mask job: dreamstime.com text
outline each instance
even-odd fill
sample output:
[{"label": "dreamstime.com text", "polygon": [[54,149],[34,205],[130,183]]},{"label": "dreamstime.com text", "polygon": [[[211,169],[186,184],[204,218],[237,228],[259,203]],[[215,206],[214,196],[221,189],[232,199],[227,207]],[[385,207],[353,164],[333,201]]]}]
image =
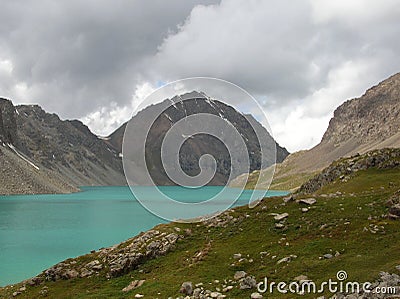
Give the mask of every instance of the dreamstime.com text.
[{"label": "dreamstime.com text", "polygon": [[330,279],[327,281],[322,282],[318,284],[311,280],[295,281],[288,283],[282,281],[280,282],[268,281],[268,278],[265,277],[263,281],[259,282],[257,285],[258,292],[263,293],[273,293],[277,292],[285,294],[287,293],[302,294],[312,294],[323,293],[327,291],[331,293],[354,293],[352,294],[367,293],[385,294],[396,295],[396,287],[390,286],[378,287],[380,286],[373,287],[372,283],[368,282],[362,282],[364,283],[347,281],[347,273],[342,270],[337,272],[336,276],[337,280]]}]

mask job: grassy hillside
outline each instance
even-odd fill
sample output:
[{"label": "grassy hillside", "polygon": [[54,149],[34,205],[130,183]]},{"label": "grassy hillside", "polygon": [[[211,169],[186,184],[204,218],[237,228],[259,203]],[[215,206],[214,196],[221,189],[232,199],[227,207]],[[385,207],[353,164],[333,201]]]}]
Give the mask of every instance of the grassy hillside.
[{"label": "grassy hillside", "polygon": [[[230,186],[235,187],[241,186],[244,183],[246,183],[246,189],[254,189],[258,180],[260,181],[258,188],[263,189],[268,188],[272,190],[289,190],[294,191],[320,171],[313,169],[308,169],[304,171],[298,171],[297,162],[307,151],[300,151],[291,154],[281,163],[274,164],[276,166],[269,167],[260,171],[258,170],[251,172],[247,180],[246,174],[243,174],[237,177],[230,182]],[[270,180],[273,173],[272,182]]]},{"label": "grassy hillside", "polygon": [[[386,202],[400,187],[400,172],[398,168],[390,169],[371,168],[355,172],[347,182],[339,178],[311,195],[316,199],[315,204],[309,206],[293,201],[285,202],[279,197],[266,199],[253,209],[242,207],[226,212],[213,221],[199,224],[177,224],[159,225],[156,229],[167,232],[174,231],[183,236],[169,253],[163,256],[148,260],[135,269],[119,277],[107,279],[108,267],[104,268],[96,275],[86,278],[78,278],[53,282],[47,281],[35,286],[26,285],[26,290],[21,292],[17,298],[109,298],[135,298],[135,294],[143,294],[145,298],[165,298],[183,296],[179,292],[182,282],[190,281],[194,284],[202,283],[204,288],[212,291],[219,290],[229,298],[250,298],[250,294],[257,290],[241,290],[237,281],[233,278],[236,271],[242,270],[255,277],[258,283],[266,276],[271,281],[282,281],[289,282],[299,275],[305,275],[317,283],[336,277],[337,270],[346,270],[351,281],[375,281],[380,271],[399,273],[395,266],[400,265],[400,220],[388,220]],[[21,288],[23,284],[0,289],[0,298],[12,298],[12,293]],[[143,285],[127,293],[120,291],[134,280],[145,280]],[[100,257],[97,252],[75,259],[76,264],[83,264]],[[272,213],[289,213],[287,219],[281,222],[284,226],[278,229]],[[276,292],[263,297],[293,298],[293,294],[284,295]],[[227,286],[233,286],[231,290],[223,293],[222,289]],[[283,258],[291,256],[291,261],[277,262]],[[120,247],[129,246],[132,239],[120,245]],[[332,258],[322,258],[326,254],[333,254]],[[234,254],[241,254],[241,259],[235,259]],[[304,298],[314,298],[316,295],[305,295]],[[297,200],[310,195],[298,195]],[[310,207],[307,212],[301,210],[306,207]]]}]

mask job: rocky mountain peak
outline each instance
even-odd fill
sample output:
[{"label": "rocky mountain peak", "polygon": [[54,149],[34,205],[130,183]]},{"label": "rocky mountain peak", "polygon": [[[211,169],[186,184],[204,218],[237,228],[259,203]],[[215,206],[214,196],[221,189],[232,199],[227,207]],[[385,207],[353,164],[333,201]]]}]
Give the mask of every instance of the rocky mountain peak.
[{"label": "rocky mountain peak", "polygon": [[[242,114],[231,106],[210,97],[201,92],[194,91],[189,93],[178,95],[155,105],[148,106],[133,117],[129,126],[133,128],[143,128],[153,114],[159,115],[151,126],[146,141],[146,160],[150,170],[150,174],[155,182],[159,185],[168,185],[173,184],[167,176],[161,161],[161,146],[166,134],[174,124],[189,116],[201,113],[217,116],[230,122],[242,136],[248,150],[250,167],[250,171],[259,170],[263,164],[269,166],[277,161],[281,162],[288,154],[287,150],[279,146],[265,128],[253,118]],[[190,176],[197,176],[200,170],[199,165],[199,158],[205,154],[211,154],[216,160],[217,168],[215,176],[209,184],[213,185],[225,185],[229,178],[231,169],[233,169],[232,178],[242,173],[235,172],[235,167],[231,167],[231,157],[225,145],[217,138],[208,134],[195,134],[184,142],[179,153],[179,160],[182,170]],[[110,143],[117,142],[112,145],[117,151],[121,150],[122,135],[125,131],[121,128],[107,138]],[[266,153],[261,154],[261,146],[268,149]],[[258,141],[254,128],[261,135]],[[221,134],[228,134],[221,129]],[[241,161],[234,161],[233,165]]]},{"label": "rocky mountain peak", "polygon": [[365,94],[359,98],[347,101],[337,108],[326,132],[321,143],[332,143],[337,146],[352,139],[361,144],[382,141],[399,133],[400,125],[400,73],[392,76],[375,86],[367,90]]},{"label": "rocky mountain peak", "polygon": [[17,121],[18,133],[20,144],[19,149],[28,157],[34,160],[40,164],[50,169],[62,172],[65,175],[74,183],[78,185],[91,185],[116,184],[120,185],[124,184],[121,161],[117,154],[95,135],[90,131],[88,127],[78,120],[62,120],[55,114],[48,113],[39,106],[35,105],[21,105],[17,107],[18,113]]}]

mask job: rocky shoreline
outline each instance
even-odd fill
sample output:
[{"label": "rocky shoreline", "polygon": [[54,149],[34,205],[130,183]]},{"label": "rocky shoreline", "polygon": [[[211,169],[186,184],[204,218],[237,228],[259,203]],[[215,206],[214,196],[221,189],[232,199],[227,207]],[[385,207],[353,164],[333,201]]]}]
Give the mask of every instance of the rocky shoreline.
[{"label": "rocky shoreline", "polygon": [[177,241],[184,238],[192,232],[188,231],[181,231],[177,228],[173,230],[169,228],[165,229],[161,224],[158,229],[153,229],[132,238],[120,244],[107,248],[103,248],[84,256],[67,260],[59,263],[44,271],[36,277],[26,280],[25,283],[29,285],[37,285],[45,281],[55,281],[90,277],[94,275],[103,275],[107,278],[117,277],[125,274],[134,269],[139,265],[149,260],[166,254],[173,248]]}]

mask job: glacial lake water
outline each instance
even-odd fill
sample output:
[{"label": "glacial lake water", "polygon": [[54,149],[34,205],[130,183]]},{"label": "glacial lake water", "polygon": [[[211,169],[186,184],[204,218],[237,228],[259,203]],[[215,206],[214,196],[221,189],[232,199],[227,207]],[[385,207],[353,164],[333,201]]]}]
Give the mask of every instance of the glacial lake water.
[{"label": "glacial lake water", "polygon": [[[168,222],[147,211],[135,198],[128,187],[82,187],[82,192],[70,194],[44,195],[24,195],[0,196],[0,286],[11,284],[35,276],[45,269],[65,259],[78,256],[103,247],[112,246],[151,228],[158,224]],[[209,186],[198,189],[191,189],[180,187],[161,187],[167,193],[171,194],[180,201],[186,202],[206,200],[220,191],[221,187]],[[246,205],[250,197],[252,191],[246,189],[233,206]],[[288,194],[283,191],[268,191],[266,197]],[[226,205],[221,201],[221,210]]]}]

